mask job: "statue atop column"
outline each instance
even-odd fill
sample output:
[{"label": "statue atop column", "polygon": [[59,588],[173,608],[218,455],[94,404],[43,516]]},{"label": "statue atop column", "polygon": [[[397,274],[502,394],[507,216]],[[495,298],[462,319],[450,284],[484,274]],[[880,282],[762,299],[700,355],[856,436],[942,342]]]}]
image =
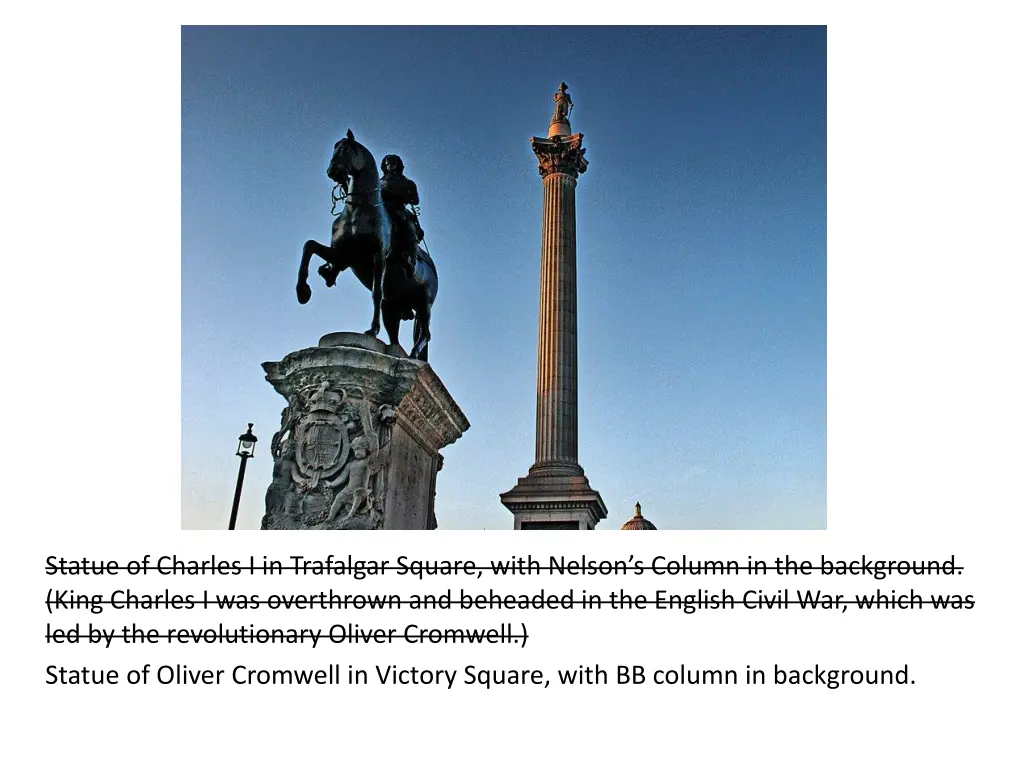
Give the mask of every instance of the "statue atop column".
[{"label": "statue atop column", "polygon": [[547,138],[535,137],[531,138],[531,144],[538,159],[538,169],[541,176],[545,177],[553,173],[561,173],[568,174],[576,178],[587,170],[588,161],[585,157],[586,149],[582,147],[583,133],[573,134],[569,121],[569,116],[574,106],[566,82],[561,82],[558,91],[554,94],[555,110],[550,122]]},{"label": "statue atop column", "polygon": [[568,86],[564,81],[559,85],[559,90],[554,94],[553,99],[556,103],[555,111],[552,122],[567,122],[573,106],[574,106],[570,96],[567,90]]},{"label": "statue atop column", "polygon": [[574,106],[571,98],[567,90],[568,86],[564,81],[559,85],[559,89],[553,96],[555,107],[554,113],[550,123],[549,132],[549,138],[556,136],[569,136],[571,132],[569,117]]}]

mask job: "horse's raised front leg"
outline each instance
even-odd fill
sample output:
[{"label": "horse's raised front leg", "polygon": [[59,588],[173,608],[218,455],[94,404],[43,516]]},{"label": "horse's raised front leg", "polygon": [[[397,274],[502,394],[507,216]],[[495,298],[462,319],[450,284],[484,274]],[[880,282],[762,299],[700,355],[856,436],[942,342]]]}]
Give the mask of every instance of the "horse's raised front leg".
[{"label": "horse's raised front leg", "polygon": [[300,304],[306,304],[310,300],[311,290],[308,284],[308,274],[311,257],[317,255],[329,262],[332,249],[314,240],[308,240],[303,247],[296,288],[297,297]]},{"label": "horse's raised front leg", "polygon": [[373,298],[373,317],[371,327],[364,333],[376,338],[380,330],[381,324],[381,305],[383,292],[382,288],[385,259],[383,254],[376,254],[374,261],[374,268],[372,292]]}]

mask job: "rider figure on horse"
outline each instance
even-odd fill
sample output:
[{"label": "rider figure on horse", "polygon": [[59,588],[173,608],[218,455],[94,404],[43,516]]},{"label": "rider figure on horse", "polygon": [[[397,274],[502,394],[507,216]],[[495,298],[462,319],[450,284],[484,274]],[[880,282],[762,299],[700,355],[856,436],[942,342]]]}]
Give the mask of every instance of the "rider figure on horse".
[{"label": "rider figure on horse", "polygon": [[417,244],[423,240],[424,233],[420,225],[415,207],[419,205],[418,191],[415,183],[404,175],[404,163],[398,155],[390,154],[382,158],[381,167],[383,175],[381,182],[381,197],[392,223],[392,250],[402,257],[402,263],[407,273],[411,276],[415,268],[417,252]]}]

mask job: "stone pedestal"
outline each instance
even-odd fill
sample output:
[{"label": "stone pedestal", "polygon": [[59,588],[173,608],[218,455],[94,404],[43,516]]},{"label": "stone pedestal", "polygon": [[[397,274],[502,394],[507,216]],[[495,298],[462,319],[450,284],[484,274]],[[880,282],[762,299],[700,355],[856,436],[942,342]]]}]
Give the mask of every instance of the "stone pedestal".
[{"label": "stone pedestal", "polygon": [[570,124],[567,118],[561,119],[557,118],[553,118],[549,126],[548,138],[563,137],[568,137],[572,135],[572,132]]},{"label": "stone pedestal", "polygon": [[556,476],[533,470],[525,477],[520,478],[516,486],[508,492],[500,494],[501,503],[514,514],[514,530],[593,530],[599,522],[607,517],[607,509],[599,493],[592,487],[580,468],[578,475]]},{"label": "stone pedestal", "polygon": [[290,353],[282,361],[263,363],[267,379],[288,402],[282,414],[281,428],[272,439],[271,450],[275,460],[273,480],[267,492],[262,529],[436,529],[434,506],[435,480],[444,460],[439,451],[459,438],[470,424],[428,363],[409,359],[401,349],[360,333],[333,333],[322,338],[318,346]]}]

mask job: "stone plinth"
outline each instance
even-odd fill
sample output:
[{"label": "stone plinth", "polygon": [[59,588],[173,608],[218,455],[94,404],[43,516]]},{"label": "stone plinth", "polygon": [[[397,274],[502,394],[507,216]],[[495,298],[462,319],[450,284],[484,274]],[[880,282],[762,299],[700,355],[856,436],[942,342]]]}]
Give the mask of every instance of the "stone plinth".
[{"label": "stone plinth", "polygon": [[572,131],[568,119],[561,119],[554,118],[551,122],[549,126],[548,138],[561,137],[568,137],[572,135]]},{"label": "stone plinth", "polygon": [[607,509],[599,493],[591,488],[589,482],[580,468],[579,474],[560,476],[531,471],[526,477],[522,477],[514,488],[500,495],[501,503],[514,514],[514,530],[593,530],[600,520],[607,518]]},{"label": "stone plinth", "polygon": [[444,458],[438,452],[461,436],[470,424],[428,363],[407,358],[403,350],[361,333],[335,333],[322,337],[318,346],[289,353],[282,361],[263,363],[267,379],[288,402],[282,414],[281,428],[272,439],[271,450],[275,460],[273,480],[267,492],[263,529],[436,529],[434,506],[435,480]]}]

